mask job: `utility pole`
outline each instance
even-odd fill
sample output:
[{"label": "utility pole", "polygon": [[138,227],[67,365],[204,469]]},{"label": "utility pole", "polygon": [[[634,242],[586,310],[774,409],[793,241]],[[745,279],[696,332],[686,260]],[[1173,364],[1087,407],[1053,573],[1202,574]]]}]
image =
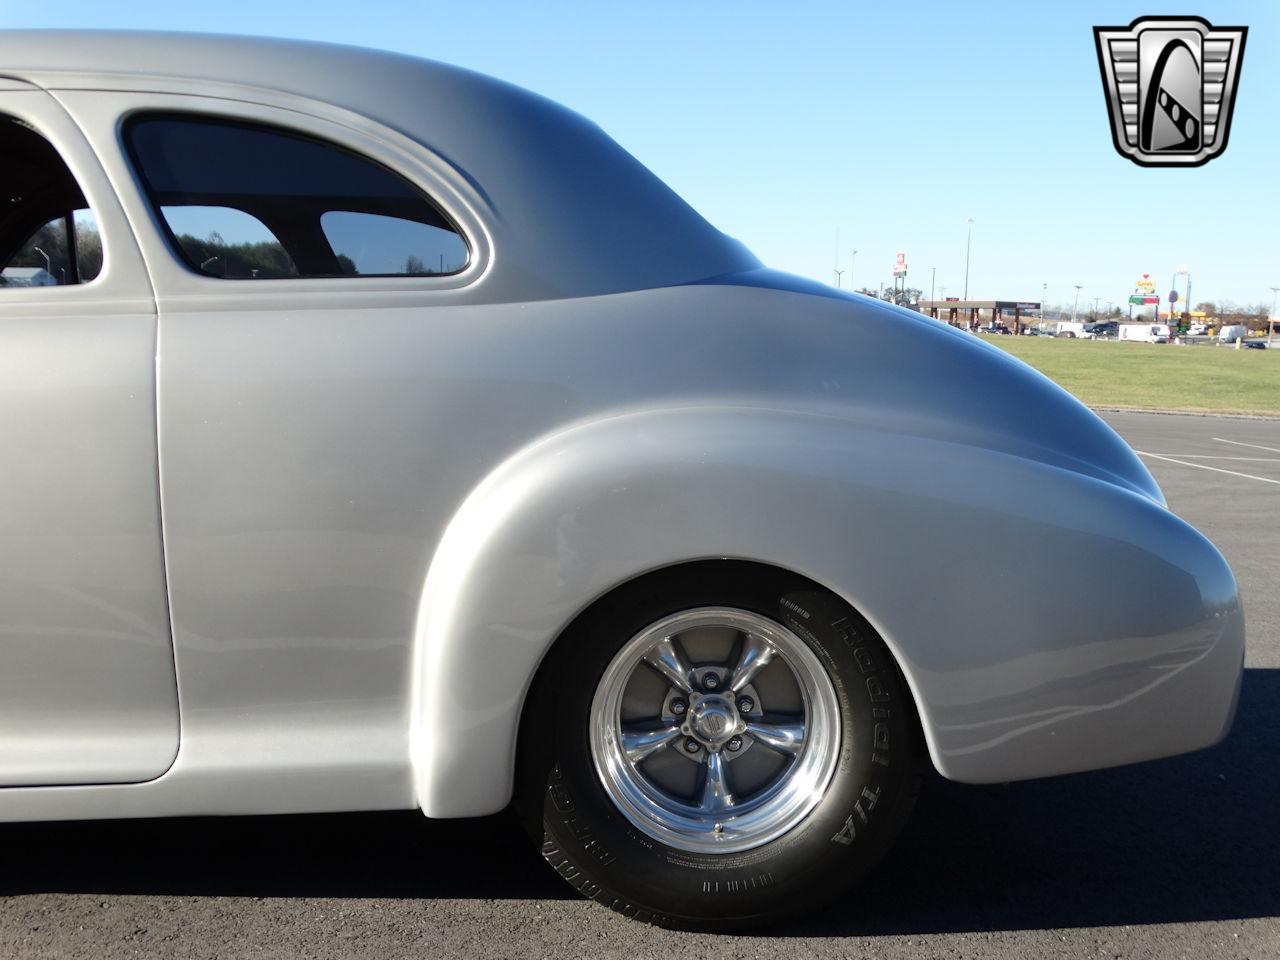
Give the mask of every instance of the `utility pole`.
[{"label": "utility pole", "polygon": [[1098,305],[1102,297],[1093,298],[1094,306],[1093,315],[1095,322],[1098,315]]},{"label": "utility pole", "polygon": [[934,301],[935,297],[934,296],[936,276],[936,266],[931,267],[931,281],[930,300]]},{"label": "utility pole", "polygon": [[969,274],[972,226],[974,222],[973,218],[967,218],[968,229],[966,243],[965,283],[964,284],[964,298],[967,302],[969,293]]},{"label": "utility pole", "polygon": [[1075,284],[1076,295],[1073,307],[1072,320],[1073,324],[1077,320],[1079,293],[1083,285]]},{"label": "utility pole", "polygon": [[850,287],[851,291],[855,290],[854,279],[854,269],[858,250],[854,249],[851,253],[850,277],[851,283]]},{"label": "utility pole", "polygon": [[1042,284],[1041,324],[1043,326],[1047,321],[1047,281]]}]

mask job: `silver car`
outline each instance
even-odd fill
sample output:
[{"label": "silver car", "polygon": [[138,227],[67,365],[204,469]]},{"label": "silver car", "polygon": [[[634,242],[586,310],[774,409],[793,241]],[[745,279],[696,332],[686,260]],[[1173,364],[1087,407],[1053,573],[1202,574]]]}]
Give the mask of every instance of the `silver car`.
[{"label": "silver car", "polygon": [[1171,512],[1135,454],[1095,415],[1045,378],[980,340],[921,315],[764,268],[742,244],[721,234],[591,122],[522,89],[437,63],[337,46],[199,36],[39,32],[0,34],[0,447],[0,820],[418,809],[433,819],[491,814],[514,802],[549,862],[583,893],[630,916],[681,928],[724,929],[764,922],[828,901],[882,857],[908,814],[926,761],[944,777],[972,784],[1040,777],[1166,756],[1215,744],[1231,725],[1243,660],[1243,620],[1232,573],[1214,546]]}]

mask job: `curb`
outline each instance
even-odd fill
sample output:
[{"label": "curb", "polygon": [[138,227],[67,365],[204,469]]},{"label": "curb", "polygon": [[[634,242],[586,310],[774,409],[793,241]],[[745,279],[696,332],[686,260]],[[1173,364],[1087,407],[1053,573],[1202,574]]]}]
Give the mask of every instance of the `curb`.
[{"label": "curb", "polygon": [[1089,405],[1092,410],[1099,413],[1134,413],[1158,416],[1176,416],[1248,420],[1270,422],[1280,422],[1280,411],[1276,414],[1256,414],[1237,412],[1221,412],[1190,410],[1141,408],[1118,406]]}]

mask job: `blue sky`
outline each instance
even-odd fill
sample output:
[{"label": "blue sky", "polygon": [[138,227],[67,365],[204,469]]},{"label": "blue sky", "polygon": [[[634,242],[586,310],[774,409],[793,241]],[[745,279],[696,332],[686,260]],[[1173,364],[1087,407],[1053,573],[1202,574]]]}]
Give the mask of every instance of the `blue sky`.
[{"label": "blue sky", "polygon": [[[1126,3],[774,2],[707,0],[616,2],[322,3],[220,1],[214,4],[163,2],[37,4],[0,0],[0,21],[7,26],[133,27],[284,35],[381,47],[460,64],[530,87],[590,116],[722,229],[744,241],[770,265],[832,283],[838,227],[840,261],[860,287],[888,283],[895,251],[906,252],[912,284],[929,291],[931,266],[948,296],[963,292],[966,218],[974,218],[970,296],[1038,299],[1046,282],[1049,302],[1069,302],[1079,282],[1082,300],[1122,301],[1139,273],[1150,272],[1165,294],[1173,270],[1185,265],[1193,275],[1193,298],[1270,304],[1270,285],[1280,285],[1280,3],[1200,3],[1156,7]],[[1227,153],[1198,170],[1143,169],[1118,156],[1111,145],[1091,26],[1126,23],[1140,15],[1186,13],[1251,29]]]}]

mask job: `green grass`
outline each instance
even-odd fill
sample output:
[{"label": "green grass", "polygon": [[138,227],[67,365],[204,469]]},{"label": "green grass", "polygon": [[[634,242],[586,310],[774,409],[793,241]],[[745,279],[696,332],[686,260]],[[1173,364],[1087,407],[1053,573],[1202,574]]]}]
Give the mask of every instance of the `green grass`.
[{"label": "green grass", "polygon": [[983,338],[1043,372],[1087,404],[1157,410],[1280,415],[1280,348],[1269,350],[1237,349],[1212,345],[1188,346],[1013,336],[987,336]]}]

